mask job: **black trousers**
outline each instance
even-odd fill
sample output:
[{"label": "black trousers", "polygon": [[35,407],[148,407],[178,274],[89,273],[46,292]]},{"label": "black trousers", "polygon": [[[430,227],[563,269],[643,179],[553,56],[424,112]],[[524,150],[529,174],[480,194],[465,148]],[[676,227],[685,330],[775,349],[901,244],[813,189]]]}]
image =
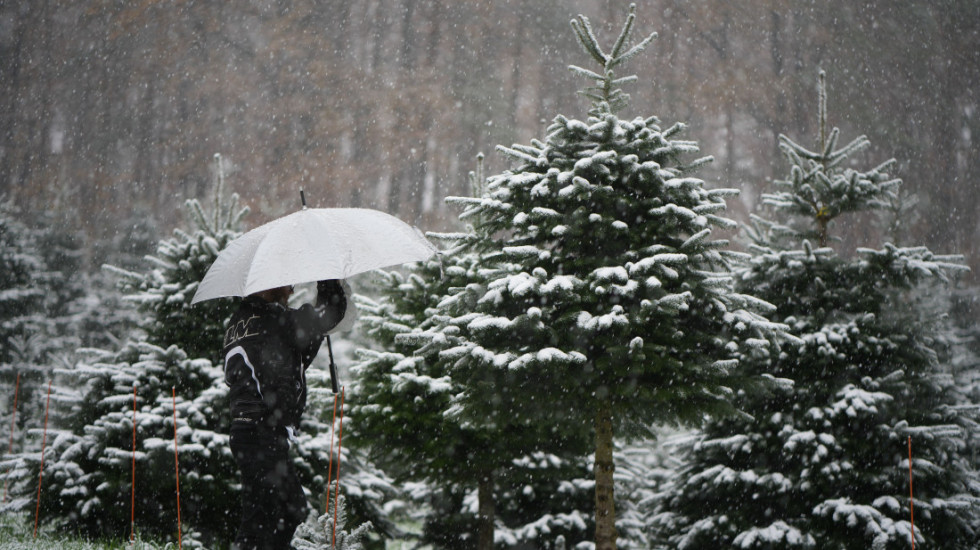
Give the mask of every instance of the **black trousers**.
[{"label": "black trousers", "polygon": [[230,446],[241,474],[243,515],[234,546],[240,550],[288,550],[296,527],[306,519],[308,505],[301,485],[288,455],[288,440],[284,429],[272,430],[236,420],[232,425],[230,432]]}]

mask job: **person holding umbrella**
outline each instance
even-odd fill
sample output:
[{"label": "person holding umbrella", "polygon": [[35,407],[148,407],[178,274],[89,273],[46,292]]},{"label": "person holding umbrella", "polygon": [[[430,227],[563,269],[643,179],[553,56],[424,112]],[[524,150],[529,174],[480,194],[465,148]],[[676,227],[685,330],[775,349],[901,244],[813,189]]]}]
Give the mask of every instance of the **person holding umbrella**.
[{"label": "person holding umbrella", "polygon": [[[358,208],[307,208],[302,191],[303,209],[254,228],[228,244],[218,255],[199,284],[191,303],[227,297],[244,297],[240,308],[230,321],[224,344],[226,382],[229,386],[232,412],[231,447],[242,474],[243,520],[234,547],[243,550],[288,548],[295,528],[305,519],[307,505],[302,489],[287,456],[290,429],[298,425],[306,400],[305,369],[309,366],[327,332],[351,330],[357,315],[345,279],[365,272],[429,258],[440,252],[417,229],[382,211]],[[316,303],[291,310],[286,304],[294,285],[312,282],[318,281]],[[330,373],[334,393],[339,391],[338,378],[331,352]]]},{"label": "person holding umbrella", "polygon": [[349,287],[335,279],[318,281],[316,302],[293,309],[286,306],[294,287],[284,286],[265,290],[246,296],[231,320],[224,339],[225,380],[229,388],[231,414],[230,447],[240,470],[242,490],[242,518],[234,547],[240,550],[269,550],[288,549],[296,527],[307,517],[307,502],[300,482],[288,457],[289,441],[299,424],[306,402],[306,370],[314,359],[325,336],[344,319],[349,303]]}]

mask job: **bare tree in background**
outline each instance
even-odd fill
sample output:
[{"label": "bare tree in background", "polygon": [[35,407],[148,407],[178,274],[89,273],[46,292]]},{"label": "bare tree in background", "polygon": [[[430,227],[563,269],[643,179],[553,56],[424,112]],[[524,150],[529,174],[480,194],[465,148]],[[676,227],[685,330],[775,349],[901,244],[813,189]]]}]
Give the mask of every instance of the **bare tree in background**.
[{"label": "bare tree in background", "polygon": [[[575,85],[564,72],[536,62],[542,53],[569,47],[564,27],[577,12],[588,15],[599,28],[612,29],[618,5],[610,0],[531,0],[517,1],[379,0],[276,3],[68,2],[56,0],[18,0],[0,6],[0,190],[29,211],[42,209],[55,189],[73,189],[80,219],[94,250],[120,230],[120,221],[139,205],[161,217],[160,227],[170,226],[184,198],[204,196],[209,158],[220,151],[229,162],[231,183],[256,210],[256,223],[294,206],[296,187],[305,186],[317,204],[375,206],[435,229],[453,223],[441,198],[462,192],[466,161],[479,152],[541,134],[547,114],[573,108]],[[978,109],[980,84],[980,5],[971,0],[902,0],[885,4],[831,0],[814,6],[775,0],[742,5],[716,0],[640,0],[639,8],[662,15],[661,56],[639,60],[635,70],[653,83],[632,93],[636,107],[660,113],[667,104],[676,118],[690,124],[719,157],[705,176],[743,189],[741,209],[750,210],[759,194],[749,183],[775,177],[776,135],[811,132],[802,99],[812,94],[812,73],[823,68],[839,86],[842,132],[860,127],[874,143],[890,143],[889,153],[909,161],[898,169],[927,211],[915,233],[940,250],[949,245],[965,251],[974,271],[979,268],[977,234]]]}]

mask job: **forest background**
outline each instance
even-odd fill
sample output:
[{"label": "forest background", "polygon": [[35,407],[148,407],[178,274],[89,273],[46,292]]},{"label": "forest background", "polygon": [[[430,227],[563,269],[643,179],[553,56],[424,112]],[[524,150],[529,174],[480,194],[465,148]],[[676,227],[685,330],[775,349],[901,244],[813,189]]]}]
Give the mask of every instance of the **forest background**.
[{"label": "forest background", "polygon": [[[177,223],[185,199],[206,197],[214,179],[212,156],[221,152],[230,188],[253,208],[252,225],[296,209],[301,186],[314,206],[378,207],[430,231],[452,228],[456,215],[441,199],[468,193],[466,176],[479,152],[488,153],[487,173],[509,168],[493,147],[540,138],[554,114],[584,112],[586,106],[566,66],[580,60],[567,23],[578,12],[589,16],[601,36],[613,34],[627,2],[607,0],[357,0],[210,2],[188,0],[94,1],[24,0],[0,3],[0,194],[13,199],[27,216],[45,212],[83,236],[87,267],[95,269],[121,248],[145,254]],[[831,122],[846,135],[867,134],[873,146],[865,154],[873,160],[900,159],[895,174],[919,200],[916,216],[905,218],[904,235],[941,253],[964,253],[976,279],[980,231],[980,142],[980,3],[976,0],[810,1],[639,0],[637,9],[659,37],[631,69],[642,84],[630,89],[632,110],[690,124],[691,134],[715,160],[701,175],[710,187],[735,187],[743,190],[730,215],[739,220],[752,211],[767,183],[784,169],[777,147],[777,135],[817,136],[812,107],[818,69],[826,70]],[[866,240],[877,229],[864,222],[842,232]]]},{"label": "forest background", "polygon": [[[81,269],[93,272],[104,263],[130,268],[146,253],[175,254],[189,249],[162,240],[179,222],[186,199],[210,198],[220,179],[251,208],[250,227],[297,208],[300,187],[315,206],[363,206],[383,209],[431,231],[457,230],[456,212],[442,198],[470,194],[468,174],[478,153],[493,153],[494,146],[540,138],[554,114],[584,113],[587,102],[574,94],[582,86],[565,68],[586,58],[566,26],[576,12],[589,16],[601,36],[614,35],[627,1],[448,2],[396,0],[265,2],[144,1],[30,2],[0,2],[0,215],[12,198],[24,222],[45,224],[64,234],[36,236],[42,259],[27,261],[61,273],[32,271],[3,297],[24,299],[50,291],[52,305],[63,306],[57,284],[84,284],[86,277],[59,279],[68,269],[47,258],[83,250]],[[710,187],[742,190],[727,214],[744,221],[773,180],[786,174],[777,146],[779,135],[798,136],[804,145],[818,141],[814,104],[818,71],[827,71],[830,123],[850,137],[866,133],[874,145],[854,159],[854,165],[877,165],[891,156],[900,160],[890,171],[920,201],[890,228],[868,217],[833,232],[844,237],[840,252],[885,240],[926,244],[939,253],[964,253],[972,269],[953,307],[959,328],[977,326],[976,126],[980,1],[870,3],[745,1],[639,1],[643,32],[658,31],[661,37],[629,70],[639,76],[629,111],[690,124],[686,134],[716,161],[700,173]],[[100,331],[80,330],[89,345],[107,345],[120,354],[113,332],[138,325],[125,308],[115,308],[116,294],[85,288],[80,317]],[[0,348],[0,354],[42,357],[45,347],[76,349],[78,340],[47,342],[40,336]],[[47,309],[50,322],[28,318],[47,334],[62,334],[69,318]],[[503,155],[491,154],[483,173],[499,173],[510,165]],[[173,318],[153,317],[147,326],[172,333]],[[40,403],[37,379],[23,402]],[[207,349],[185,349],[192,358],[212,353]]]}]

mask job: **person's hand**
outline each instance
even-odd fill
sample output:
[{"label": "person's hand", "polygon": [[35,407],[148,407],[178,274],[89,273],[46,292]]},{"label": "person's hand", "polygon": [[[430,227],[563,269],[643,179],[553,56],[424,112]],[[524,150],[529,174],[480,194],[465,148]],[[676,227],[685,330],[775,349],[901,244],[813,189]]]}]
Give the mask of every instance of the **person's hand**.
[{"label": "person's hand", "polygon": [[326,305],[338,308],[341,311],[345,311],[347,304],[347,299],[343,287],[338,279],[332,279],[328,280],[322,280],[317,282],[317,296],[316,305],[321,306]]}]

